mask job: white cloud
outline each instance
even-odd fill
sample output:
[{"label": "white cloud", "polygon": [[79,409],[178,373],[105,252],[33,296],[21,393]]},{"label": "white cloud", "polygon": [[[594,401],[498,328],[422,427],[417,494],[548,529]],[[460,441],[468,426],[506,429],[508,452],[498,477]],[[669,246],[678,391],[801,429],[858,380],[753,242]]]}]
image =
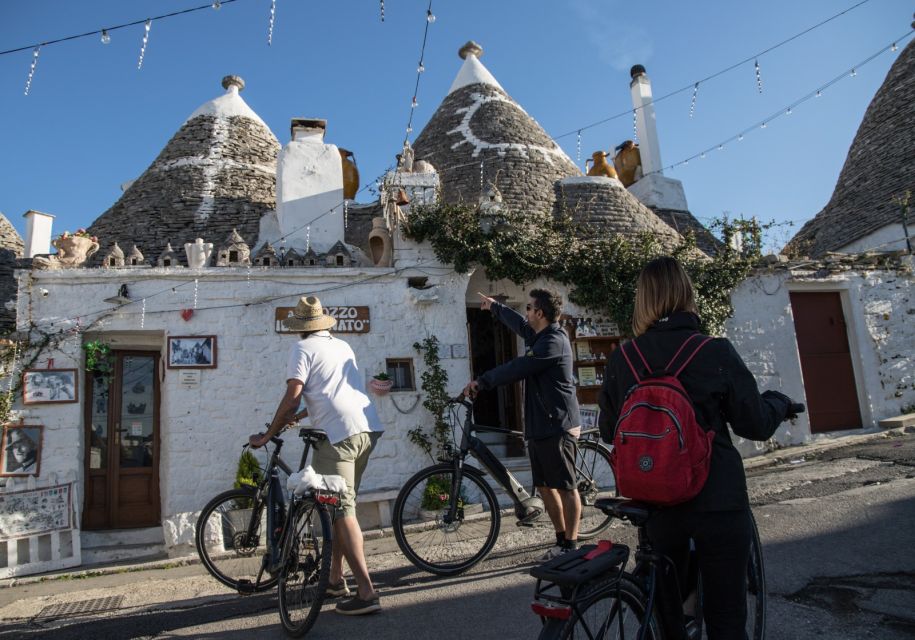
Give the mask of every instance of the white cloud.
[{"label": "white cloud", "polygon": [[635,64],[647,64],[653,54],[653,43],[647,31],[621,20],[614,6],[622,3],[601,2],[597,3],[586,0],[571,0],[570,7],[580,18],[585,37],[602,62],[620,71],[627,71]]}]

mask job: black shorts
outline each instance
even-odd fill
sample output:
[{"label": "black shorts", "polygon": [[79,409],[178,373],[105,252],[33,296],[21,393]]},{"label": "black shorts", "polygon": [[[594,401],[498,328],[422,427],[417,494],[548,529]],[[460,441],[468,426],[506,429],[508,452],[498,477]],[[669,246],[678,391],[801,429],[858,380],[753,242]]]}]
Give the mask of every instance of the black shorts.
[{"label": "black shorts", "polygon": [[576,488],[575,473],[575,463],[577,452],[576,439],[566,433],[543,439],[527,441],[534,487],[545,487],[566,490],[572,490]]}]

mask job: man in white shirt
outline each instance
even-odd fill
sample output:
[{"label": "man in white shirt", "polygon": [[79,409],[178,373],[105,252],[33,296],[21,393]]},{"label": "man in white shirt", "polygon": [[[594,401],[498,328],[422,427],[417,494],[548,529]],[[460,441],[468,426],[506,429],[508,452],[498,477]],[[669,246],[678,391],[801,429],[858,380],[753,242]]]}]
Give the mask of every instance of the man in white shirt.
[{"label": "man in white shirt", "polygon": [[[324,314],[321,303],[315,295],[300,298],[292,317],[285,319],[287,328],[301,332],[301,339],[290,349],[286,391],[266,434],[251,435],[249,441],[253,448],[263,446],[287,424],[304,415],[309,415],[313,426],[327,433],[327,441],[315,446],[312,463],[315,472],[322,475],[340,475],[346,480],[347,490],[341,499],[334,525],[333,551],[328,596],[348,596],[350,592],[344,577],[342,561],[345,556],[357,584],[356,596],[337,604],[336,611],[348,615],[361,615],[381,610],[379,599],[369,575],[363,549],[363,536],[356,517],[355,497],[369,457],[383,431],[378,415],[365,391],[363,377],[358,369],[353,351],[347,343],[332,336],[329,330],[336,324],[336,320]],[[295,413],[303,398],[306,405],[306,412]]]}]

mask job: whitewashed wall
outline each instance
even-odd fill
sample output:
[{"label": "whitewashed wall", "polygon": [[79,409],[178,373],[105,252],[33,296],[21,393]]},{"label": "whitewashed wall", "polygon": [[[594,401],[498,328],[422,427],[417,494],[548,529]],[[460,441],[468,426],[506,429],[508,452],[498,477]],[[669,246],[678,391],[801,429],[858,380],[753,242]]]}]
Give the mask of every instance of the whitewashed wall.
[{"label": "whitewashed wall", "polygon": [[[754,374],[761,389],[777,389],[802,402],[806,402],[789,295],[790,291],[835,291],[840,293],[848,329],[850,350],[865,430],[876,430],[878,421],[900,414],[903,407],[915,404],[915,283],[909,258],[901,267],[889,269],[851,270],[830,275],[802,269],[758,273],[741,284],[733,295],[734,317],[727,323],[726,334]],[[809,442],[860,431],[811,434],[808,418],[803,414],[794,424],[785,424],[775,433],[775,443],[783,445]],[[739,446],[745,455],[772,447],[772,443],[743,442]]]},{"label": "whitewashed wall", "polygon": [[[263,430],[284,391],[287,353],[296,336],[274,332],[274,308],[294,305],[300,295],[316,293],[326,306],[369,306],[372,327],[368,334],[341,334],[352,347],[367,378],[385,369],[385,358],[414,358],[417,387],[424,364],[412,344],[434,334],[442,344],[441,355],[455,394],[469,375],[468,357],[451,358],[450,344],[466,345],[465,298],[468,277],[455,275],[450,268],[427,264],[418,270],[368,269],[146,269],[38,271],[24,274],[19,305],[20,331],[34,322],[45,332],[85,328],[95,311],[114,310],[91,330],[102,337],[114,336],[119,344],[160,348],[164,361],[166,335],[217,335],[218,368],[202,370],[200,388],[186,389],[178,384],[178,370],[163,369],[160,415],[160,482],[163,529],[167,546],[192,542],[195,515],[210,497],[232,485],[241,448],[250,433]],[[365,476],[361,493],[395,488],[427,461],[407,439],[407,430],[432,420],[412,391],[374,399],[386,429]],[[15,407],[31,420],[46,425],[41,473],[73,471],[82,479],[84,457],[82,372],[78,404]],[[82,334],[73,331],[35,364],[42,367],[51,356],[55,367],[82,367]],[[145,315],[140,301],[118,309],[103,299],[114,295],[121,283],[127,283],[133,300],[147,298]],[[297,462],[302,448],[291,432],[283,456],[289,463]],[[426,275],[434,288],[420,292],[407,286],[407,276]],[[181,317],[180,310],[194,307],[194,278],[198,278],[197,309],[188,322]],[[251,306],[228,306],[252,301]]]}]

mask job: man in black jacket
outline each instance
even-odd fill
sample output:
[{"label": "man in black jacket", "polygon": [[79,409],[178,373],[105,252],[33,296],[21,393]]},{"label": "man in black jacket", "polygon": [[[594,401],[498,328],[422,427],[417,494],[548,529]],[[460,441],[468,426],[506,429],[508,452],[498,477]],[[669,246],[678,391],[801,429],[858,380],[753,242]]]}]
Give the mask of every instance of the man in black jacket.
[{"label": "man in black jacket", "polygon": [[576,547],[581,507],[575,479],[576,440],[580,432],[581,419],[573,377],[573,356],[568,336],[559,324],[562,300],[558,294],[544,289],[535,289],[530,292],[525,317],[481,293],[481,308],[489,311],[505,325],[525,340],[525,354],[485,373],[465,387],[464,394],[474,398],[477,392],[521,380],[525,381],[524,415],[525,421],[525,437],[530,458],[533,480],[556,531],[556,546],[551,548],[543,558],[545,560]]}]

